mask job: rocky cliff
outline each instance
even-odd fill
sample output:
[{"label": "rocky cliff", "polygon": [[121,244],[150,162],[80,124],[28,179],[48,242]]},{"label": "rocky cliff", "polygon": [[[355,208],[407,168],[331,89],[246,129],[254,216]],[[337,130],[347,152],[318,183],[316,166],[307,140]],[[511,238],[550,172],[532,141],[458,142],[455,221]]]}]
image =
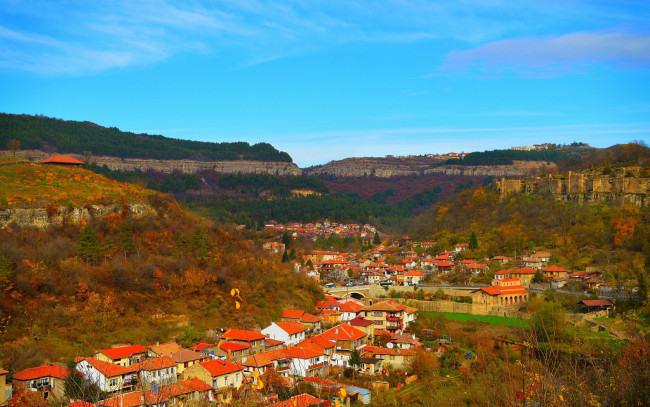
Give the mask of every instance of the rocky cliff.
[{"label": "rocky cliff", "polygon": [[26,228],[36,228],[43,229],[52,226],[59,226],[65,224],[78,224],[83,221],[88,222],[95,218],[99,218],[107,216],[113,213],[117,214],[125,210],[132,216],[139,218],[157,213],[151,206],[144,204],[130,204],[128,205],[90,205],[83,207],[64,207],[50,206],[46,208],[0,208],[0,228],[5,228],[13,224]]},{"label": "rocky cliff", "polygon": [[439,164],[442,159],[423,156],[414,157],[352,158],[336,161],[320,166],[304,169],[305,174],[312,175],[329,175],[339,177],[358,177],[369,176],[384,177],[438,174],[451,175],[507,177],[521,177],[528,176],[555,168],[555,164],[543,162],[517,161],[510,165],[479,166],[457,165],[448,165],[433,167],[434,164]]},{"label": "rocky cliff", "polygon": [[[185,173],[196,173],[200,171],[212,170],[218,173],[239,174],[265,174],[287,176],[296,176],[302,174],[302,170],[294,163],[284,162],[271,162],[239,160],[235,161],[184,160],[161,160],[151,159],[121,158],[106,156],[86,156],[75,154],[67,154],[67,155],[85,162],[93,162],[100,166],[105,165],[112,170],[132,171],[136,170],[143,171],[152,170],[167,173],[178,171]],[[17,151],[16,156],[36,161],[44,159],[51,155],[39,150]],[[11,151],[0,151],[0,155],[11,156]]]},{"label": "rocky cliff", "polygon": [[[587,203],[606,202],[614,204],[620,204],[627,203],[642,207],[648,204],[648,193],[650,185],[650,179],[641,177],[627,177],[623,175],[615,176],[607,176],[569,172],[567,176],[559,177],[548,176],[524,179],[507,179],[503,178],[494,184],[502,195],[514,193],[545,194],[551,195],[558,199],[581,203]],[[628,169],[620,173],[641,173],[633,169]]]}]

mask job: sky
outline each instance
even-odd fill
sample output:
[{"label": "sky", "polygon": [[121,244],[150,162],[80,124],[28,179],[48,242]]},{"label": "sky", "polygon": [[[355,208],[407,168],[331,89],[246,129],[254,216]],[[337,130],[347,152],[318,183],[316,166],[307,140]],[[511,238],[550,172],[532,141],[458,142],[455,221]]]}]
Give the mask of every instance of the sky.
[{"label": "sky", "polygon": [[220,142],[228,141],[267,142],[288,153],[301,168],[349,157],[480,151],[549,142],[559,144],[581,141],[599,148],[640,139],[650,143],[650,1],[644,0],[579,1],[487,0],[422,1],[414,0],[277,0],[195,0],[189,1],[139,0],[1,0],[0,5],[0,112],[38,114],[70,120],[89,121],[127,131],[194,140]]}]

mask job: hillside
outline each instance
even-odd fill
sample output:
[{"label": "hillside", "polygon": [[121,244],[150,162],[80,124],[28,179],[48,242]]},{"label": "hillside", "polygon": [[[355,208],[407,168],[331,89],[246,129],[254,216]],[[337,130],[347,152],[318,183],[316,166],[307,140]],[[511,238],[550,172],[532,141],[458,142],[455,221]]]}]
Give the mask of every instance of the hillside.
[{"label": "hillside", "polygon": [[[87,218],[72,219],[40,229],[25,227],[12,223],[0,229],[0,362],[4,369],[16,371],[47,361],[63,362],[74,355],[85,354],[119,343],[152,343],[176,338],[183,343],[204,338],[208,329],[226,326],[253,328],[262,325],[279,316],[284,306],[310,309],[323,292],[318,286],[267,255],[232,230],[183,211],[172,198],[135,186],[113,182],[79,168],[44,168],[24,163],[0,167],[5,178],[0,183],[0,197],[12,196],[3,208],[33,209],[35,205],[60,202],[75,208],[94,208],[96,196],[112,201],[114,195],[120,209],[107,212],[89,210]],[[52,174],[66,181],[50,180],[52,187],[47,196],[35,199],[45,187],[28,169]],[[124,208],[134,202],[142,202],[152,210],[137,216]],[[233,287],[240,290],[244,301],[238,311],[229,293]]]},{"label": "hillside", "polygon": [[19,148],[27,150],[42,150],[48,152],[69,153],[126,158],[181,160],[191,159],[228,161],[233,160],[292,162],[291,157],[285,152],[279,151],[267,143],[259,143],[252,146],[245,142],[221,143],[192,141],[169,138],[159,135],[139,134],[121,131],[114,127],[105,127],[86,121],[80,122],[37,116],[9,114],[0,114],[0,148],[12,149],[8,144],[11,139],[20,142]]}]

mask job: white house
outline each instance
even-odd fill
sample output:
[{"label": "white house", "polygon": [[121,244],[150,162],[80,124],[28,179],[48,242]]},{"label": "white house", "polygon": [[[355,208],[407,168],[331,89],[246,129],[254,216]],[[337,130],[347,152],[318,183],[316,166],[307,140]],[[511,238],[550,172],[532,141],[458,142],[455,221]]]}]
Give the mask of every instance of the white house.
[{"label": "white house", "polygon": [[312,346],[308,346],[304,347],[291,347],[286,349],[287,354],[291,357],[290,370],[291,374],[295,376],[307,377],[322,376],[325,364],[325,354],[323,350]]},{"label": "white house", "polygon": [[100,390],[109,393],[120,391],[131,390],[133,379],[135,375],[132,370],[127,367],[99,360],[95,358],[88,358],[80,361],[76,366],[76,370],[82,373],[85,379],[97,385]]},{"label": "white house", "polygon": [[139,379],[145,388],[148,388],[155,384],[158,385],[166,385],[176,383],[177,379],[177,364],[172,359],[165,357],[158,358],[150,358],[128,367]]},{"label": "white house", "polygon": [[290,321],[286,322],[280,322],[278,323],[272,322],[272,324],[261,331],[262,334],[267,335],[272,339],[281,341],[288,345],[295,345],[302,341],[306,338],[307,327],[295,321]]}]

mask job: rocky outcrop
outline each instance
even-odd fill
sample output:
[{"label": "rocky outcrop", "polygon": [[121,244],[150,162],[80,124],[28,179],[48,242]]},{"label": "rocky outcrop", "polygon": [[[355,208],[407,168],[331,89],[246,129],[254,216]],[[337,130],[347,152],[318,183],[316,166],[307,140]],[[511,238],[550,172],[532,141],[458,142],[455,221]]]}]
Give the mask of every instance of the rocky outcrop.
[{"label": "rocky outcrop", "polygon": [[650,185],[650,178],[617,176],[619,177],[612,177],[590,174],[575,173],[569,172],[567,176],[555,178],[550,176],[524,179],[502,179],[494,183],[496,187],[502,195],[517,193],[540,194],[552,195],[557,199],[579,203],[591,203],[606,202],[612,204],[633,204],[642,208],[648,204],[648,193]]},{"label": "rocky outcrop", "polygon": [[442,159],[423,156],[410,157],[360,158],[352,158],[331,162],[322,166],[315,167],[304,170],[305,174],[314,175],[329,175],[339,177],[358,177],[369,176],[384,177],[422,175],[438,174],[459,176],[522,177],[540,173],[555,168],[555,164],[543,162],[517,161],[510,165],[477,166],[461,165],[447,165],[434,167],[434,164],[439,164]]},{"label": "rocky outcrop", "polygon": [[14,223],[20,227],[45,229],[51,226],[59,226],[65,224],[78,224],[83,221],[88,222],[94,218],[99,218],[107,216],[113,213],[117,214],[125,210],[132,216],[139,218],[149,215],[155,215],[156,211],[151,206],[144,204],[140,204],[116,205],[88,205],[84,207],[64,207],[50,206],[46,208],[4,208],[0,209],[0,228],[5,228]]},{"label": "rocky outcrop", "polygon": [[[302,171],[296,164],[288,162],[273,162],[240,160],[230,161],[190,160],[165,160],[130,158],[120,158],[108,156],[85,156],[77,154],[66,154],[72,157],[85,162],[93,162],[100,166],[106,165],[110,170],[133,171],[145,171],[152,170],[164,173],[171,173],[175,171],[191,174],[203,171],[210,170],[220,173],[234,174],[238,173],[247,174],[265,174],[285,176],[294,176],[301,175]],[[16,156],[36,161],[48,158],[49,154],[36,150],[16,152]],[[0,151],[0,155],[12,155],[11,151]]]}]

